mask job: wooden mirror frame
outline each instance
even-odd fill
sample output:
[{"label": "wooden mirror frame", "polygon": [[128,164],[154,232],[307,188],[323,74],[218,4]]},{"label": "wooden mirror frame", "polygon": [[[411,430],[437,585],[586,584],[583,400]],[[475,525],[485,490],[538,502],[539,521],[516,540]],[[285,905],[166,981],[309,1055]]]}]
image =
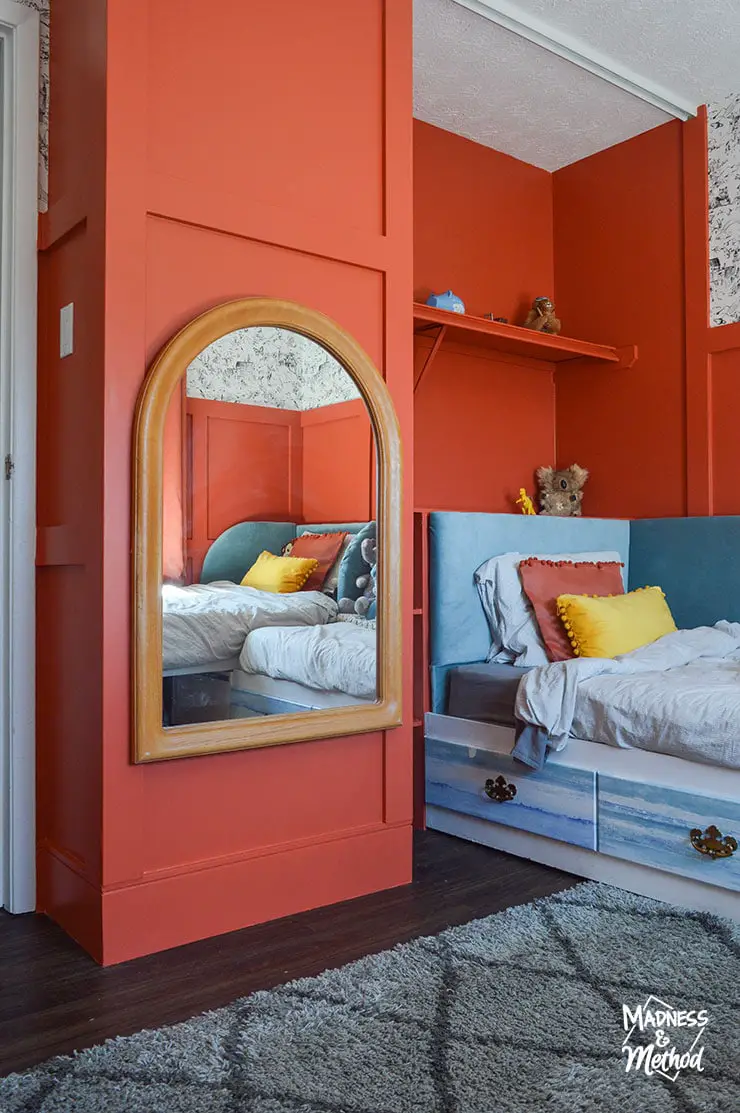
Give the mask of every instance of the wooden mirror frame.
[{"label": "wooden mirror frame", "polygon": [[[133,441],[133,660],[132,675],[133,761],[138,763],[255,748],[385,729],[401,724],[401,484],[402,456],[398,423],[387,385],[369,357],[346,331],[323,314],[288,301],[254,297],[218,305],[190,322],[164,348],[149,369],[137,403]],[[377,470],[378,571],[377,592],[377,699],[367,707],[357,706],[172,727],[163,727],[162,662],[163,432],[171,397],[193,359],[215,340],[236,330],[259,326],[289,329],[315,341],[334,357],[353,378],[369,410],[375,435]]]}]

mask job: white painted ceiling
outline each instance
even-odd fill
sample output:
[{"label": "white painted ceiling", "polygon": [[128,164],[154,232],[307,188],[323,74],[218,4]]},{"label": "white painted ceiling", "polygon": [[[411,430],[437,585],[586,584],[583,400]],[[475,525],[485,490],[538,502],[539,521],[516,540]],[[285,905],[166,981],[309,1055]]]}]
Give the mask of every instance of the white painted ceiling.
[{"label": "white painted ceiling", "polygon": [[[661,110],[451,0],[414,0],[415,115],[421,119],[551,171],[658,125],[672,118]],[[557,34],[572,36],[584,44],[587,52],[603,56],[694,106],[740,92],[740,0],[519,0],[505,7],[544,22]]]}]

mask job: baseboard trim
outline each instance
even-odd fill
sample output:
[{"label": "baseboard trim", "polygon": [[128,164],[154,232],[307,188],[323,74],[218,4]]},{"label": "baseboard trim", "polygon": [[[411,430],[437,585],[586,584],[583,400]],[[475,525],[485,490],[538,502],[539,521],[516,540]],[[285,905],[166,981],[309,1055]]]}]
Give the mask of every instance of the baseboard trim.
[{"label": "baseboard trim", "polygon": [[106,966],[264,922],[409,883],[412,877],[412,827],[410,823],[377,831],[227,863],[212,868],[176,874],[102,893],[102,963]]},{"label": "baseboard trim", "polygon": [[102,963],[102,911],[100,887],[86,878],[68,857],[51,846],[42,845],[37,848],[37,911],[45,914],[56,923],[98,961]]},{"label": "baseboard trim", "polygon": [[394,824],[372,823],[268,845],[212,857],[143,871],[142,878],[104,886],[107,892],[154,883],[165,879],[238,864],[256,858],[264,858],[326,843],[351,839],[386,830],[391,826],[404,826],[404,824]]}]

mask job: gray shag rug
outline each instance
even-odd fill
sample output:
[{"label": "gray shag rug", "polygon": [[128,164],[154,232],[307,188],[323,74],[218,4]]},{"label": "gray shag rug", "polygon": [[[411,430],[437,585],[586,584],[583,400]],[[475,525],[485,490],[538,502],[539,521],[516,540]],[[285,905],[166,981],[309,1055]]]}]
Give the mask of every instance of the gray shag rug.
[{"label": "gray shag rug", "polygon": [[[476,1113],[729,1113],[740,1108],[740,925],[705,914],[691,913],[592,882],[572,890],[370,956],[336,970],[244,998],[229,1006],[178,1025],[123,1038],[0,1080],[1,1113]],[[634,1044],[667,1039],[677,1055],[690,1054],[702,1070],[688,1064],[673,1081],[672,1059],[659,1061],[669,1072],[647,1074],[643,1065],[626,1072],[625,1037]],[[653,1010],[706,1010],[708,1021],[697,1041],[697,1028],[669,1028],[658,1038],[650,1027],[629,1034],[624,1028],[624,1004],[645,1020]]]}]

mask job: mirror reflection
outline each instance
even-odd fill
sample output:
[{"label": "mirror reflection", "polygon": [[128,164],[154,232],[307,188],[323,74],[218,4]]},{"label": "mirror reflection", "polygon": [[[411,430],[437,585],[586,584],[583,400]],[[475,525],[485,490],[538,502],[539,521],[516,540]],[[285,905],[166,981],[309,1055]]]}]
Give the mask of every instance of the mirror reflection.
[{"label": "mirror reflection", "polygon": [[352,377],[324,348],[301,334],[281,328],[257,327],[232,331],[209,346],[191,363],[169,405],[164,437],[162,531],[163,723],[164,727],[368,704],[376,700],[376,452],[371,417]]}]

